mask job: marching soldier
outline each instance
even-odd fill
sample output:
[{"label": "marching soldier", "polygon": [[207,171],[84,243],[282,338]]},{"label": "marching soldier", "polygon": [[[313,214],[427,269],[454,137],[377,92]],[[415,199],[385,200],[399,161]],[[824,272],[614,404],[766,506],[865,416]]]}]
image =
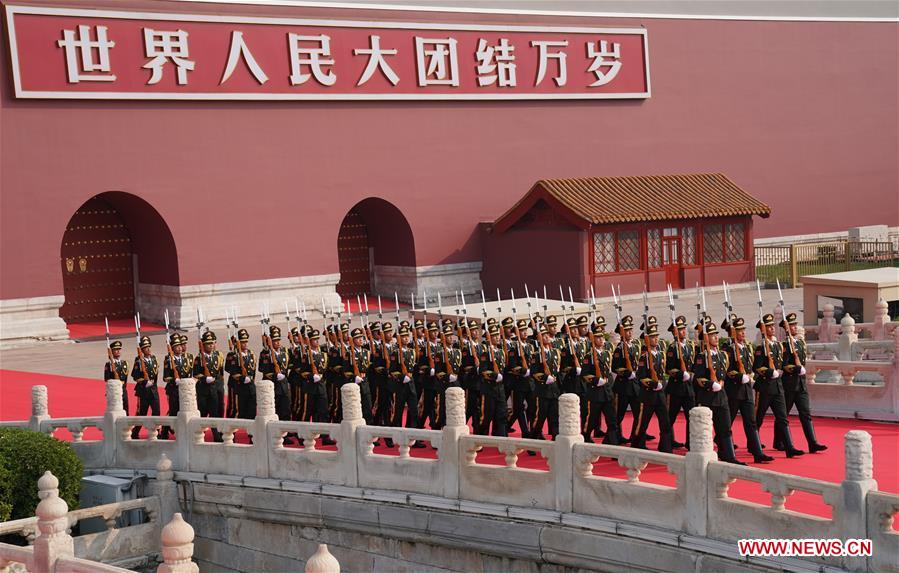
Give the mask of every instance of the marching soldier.
[{"label": "marching soldier", "polygon": [[697,400],[700,405],[708,407],[712,410],[713,424],[719,460],[739,465],[747,465],[736,459],[733,446],[731,431],[731,418],[728,404],[727,393],[722,391],[725,378],[728,368],[728,362],[727,355],[718,349],[718,330],[714,323],[706,321],[704,333],[706,349],[695,357],[693,374],[696,387]]},{"label": "marching soldier", "polygon": [[542,431],[544,424],[548,423],[548,432],[553,439],[558,433],[559,418],[558,413],[558,399],[560,395],[559,381],[561,358],[561,353],[553,344],[553,338],[546,325],[540,324],[539,331],[540,342],[535,355],[532,373],[535,383],[535,409],[529,425],[532,439],[545,439]]},{"label": "marching soldier", "polygon": [[256,357],[250,349],[250,333],[242,327],[237,333],[237,340],[233,350],[228,353],[225,362],[225,369],[228,373],[228,388],[234,387],[234,404],[228,404],[228,410],[234,413],[232,417],[239,418],[251,419],[256,417],[256,384],[254,380],[256,376]]},{"label": "marching soldier", "polygon": [[462,352],[455,345],[455,338],[456,334],[451,323],[443,325],[443,343],[440,347],[441,353],[445,353],[445,357],[441,354],[441,369],[437,373],[438,425],[441,429],[446,423],[446,410],[445,395],[447,388],[459,386],[459,374],[462,363]]},{"label": "marching soldier", "polygon": [[[177,416],[180,410],[179,383],[184,379],[192,379],[193,363],[193,357],[186,351],[187,337],[174,332],[170,337],[170,345],[172,352],[165,361],[163,372],[163,380],[165,384],[165,392],[167,399],[168,407],[167,416]],[[169,426],[163,426],[158,439],[168,439],[173,429]]]},{"label": "marching soldier", "polygon": [[592,330],[592,341],[588,341],[588,349],[583,366],[583,377],[586,388],[585,401],[586,406],[582,431],[586,442],[592,443],[595,434],[600,424],[600,419],[603,415],[608,429],[605,433],[604,444],[618,445],[620,440],[619,429],[617,417],[613,404],[613,398],[610,381],[611,377],[611,348],[607,346],[604,339],[601,325],[596,322],[590,326]]},{"label": "marching soldier", "polygon": [[[512,425],[517,421],[522,438],[530,435],[528,410],[534,410],[534,388],[531,376],[531,365],[528,359],[528,340],[519,340],[516,334],[512,334],[509,339],[508,343],[509,373],[511,380],[509,385],[511,397],[511,409],[507,424],[507,431],[511,431]],[[527,321],[520,318],[517,322],[517,332],[524,333],[528,327]]]},{"label": "marching soldier", "polygon": [[478,427],[475,432],[482,435],[488,435],[492,426],[492,436],[507,436],[506,426],[507,410],[503,374],[507,363],[505,351],[501,344],[499,326],[494,324],[488,328],[488,339],[482,344],[479,361],[480,365],[479,374],[481,378],[480,387],[481,400]]},{"label": "marching soldier", "polygon": [[[393,394],[392,411],[393,415],[391,426],[396,427],[403,427],[403,412],[406,411],[405,424],[406,428],[418,428],[418,395],[412,376],[416,368],[415,352],[412,346],[411,333],[408,326],[400,326],[396,343],[391,346],[390,365],[390,377],[392,384]],[[388,447],[393,447],[393,441],[389,439],[386,442]]]},{"label": "marching soldier", "polygon": [[[196,386],[198,407],[201,417],[219,418],[223,416],[224,388],[224,382],[223,378],[225,358],[220,351],[216,350],[217,338],[213,331],[206,331],[201,335],[202,351],[194,359],[193,375],[196,380]],[[221,432],[217,428],[212,428],[213,441],[222,442]]]},{"label": "marching soldier", "polygon": [[419,373],[424,393],[422,402],[423,406],[422,416],[419,420],[419,426],[423,428],[427,420],[431,429],[436,430],[442,429],[443,425],[440,418],[440,407],[442,400],[440,400],[440,384],[437,378],[437,373],[446,370],[443,361],[443,350],[438,338],[439,328],[437,322],[431,321],[427,323],[427,337],[423,354],[423,365],[419,366]]},{"label": "marching soldier", "polygon": [[344,381],[343,371],[345,352],[345,347],[340,339],[338,327],[332,324],[327,326],[328,338],[328,345],[326,349],[328,356],[328,368],[325,376],[329,407],[329,419],[331,423],[339,423],[343,417],[339,407],[339,390]]},{"label": "marching soldier", "polygon": [[[136,384],[135,393],[137,400],[136,416],[146,416],[149,409],[152,416],[159,416],[160,408],[157,381],[159,371],[157,358],[152,353],[152,344],[149,336],[142,336],[139,343],[140,353],[135,360],[131,375]],[[132,439],[138,439],[141,426],[135,426],[132,431]]]},{"label": "marching soldier", "polygon": [[648,345],[638,362],[637,375],[640,385],[640,402],[638,414],[638,427],[637,434],[631,445],[636,448],[646,449],[647,431],[651,419],[654,414],[657,418],[660,431],[659,451],[669,453],[673,451],[671,425],[669,420],[663,385],[665,357],[663,352],[658,345],[659,338],[657,323],[647,322],[645,334]]},{"label": "marching soldier", "polygon": [[111,361],[107,361],[104,367],[104,380],[120,380],[122,383],[122,395],[124,412],[128,415],[129,405],[129,400],[127,390],[128,367],[127,361],[121,358],[122,348],[122,342],[118,340],[114,340],[109,345]]},{"label": "marching soldier", "polygon": [[290,390],[287,377],[291,367],[289,351],[281,345],[281,329],[273,324],[269,329],[268,346],[260,352],[259,361],[259,370],[262,374],[264,379],[274,382],[275,408],[279,420],[291,420],[290,397]]},{"label": "marching soldier", "polygon": [[363,417],[368,425],[372,424],[372,408],[370,387],[367,378],[371,362],[371,352],[363,346],[365,335],[361,328],[354,328],[351,333],[351,345],[347,350],[347,366],[344,370],[344,383],[354,383],[359,385]]},{"label": "marching soldier", "polygon": [[615,374],[613,388],[618,424],[620,429],[627,407],[631,407],[633,418],[630,438],[621,438],[621,444],[629,444],[637,432],[637,415],[640,404],[636,372],[636,368],[640,352],[640,346],[638,342],[633,340],[633,318],[627,314],[616,327],[616,331],[622,339],[615,347],[612,356],[612,370]]},{"label": "marching soldier", "polygon": [[765,455],[762,450],[759,436],[755,423],[755,411],[750,373],[753,356],[752,345],[746,341],[745,320],[732,314],[730,321],[725,320],[722,324],[722,330],[733,332],[733,339],[723,348],[727,353],[729,365],[725,382],[725,390],[728,396],[729,408],[731,419],[731,428],[738,412],[741,417],[749,451],[753,455],[755,463],[765,463],[773,461],[772,457]]},{"label": "marching soldier", "polygon": [[460,320],[460,345],[462,353],[462,368],[461,385],[466,395],[466,421],[470,420],[474,423],[477,419],[478,409],[480,402],[478,390],[479,384],[479,376],[477,371],[478,363],[478,355],[479,335],[478,322],[474,319],[468,319],[463,316]]},{"label": "marching soldier", "polygon": [[[693,343],[687,338],[687,322],[685,316],[677,316],[668,329],[673,335],[673,341],[668,346],[666,352],[665,370],[668,376],[668,383],[665,390],[668,398],[668,410],[669,420],[672,426],[672,444],[674,448],[681,448],[685,446],[689,449],[689,412],[695,405],[695,395],[691,372],[696,351]],[[686,433],[685,444],[674,440],[673,427],[678,415],[682,410],[686,421]]]},{"label": "marching soldier", "polygon": [[375,412],[373,417],[375,425],[384,426],[389,426],[391,421],[390,406],[392,402],[387,373],[387,366],[386,333],[382,333],[382,325],[378,322],[372,322],[369,327],[372,339],[371,356],[372,364],[369,378],[373,393],[373,405]]},{"label": "marching soldier", "polygon": [[[320,347],[320,331],[310,328],[307,332],[308,340],[307,356],[303,364],[300,376],[303,385],[302,392],[303,399],[300,411],[299,421],[327,422],[329,417],[327,391],[323,373],[327,372],[328,356]],[[322,445],[334,445],[334,440],[329,436],[322,436]]]},{"label": "marching soldier", "polygon": [[[787,332],[788,338],[782,345],[783,349],[783,371],[782,381],[784,392],[785,409],[788,416],[795,403],[810,453],[814,453],[826,450],[827,446],[819,443],[816,438],[814,427],[810,411],[810,404],[807,386],[805,364],[807,357],[807,348],[805,340],[797,337],[798,325],[797,315],[789,312],[780,325]],[[784,450],[783,441],[775,426],[774,449]]]},{"label": "marching soldier", "polygon": [[790,431],[785,401],[785,395],[781,377],[783,373],[783,350],[775,334],[775,324],[773,315],[768,313],[757,323],[757,327],[764,332],[764,341],[754,350],[753,369],[755,376],[756,427],[761,430],[768,408],[772,408],[775,418],[775,430],[781,438],[788,458],[804,455],[805,451],[795,448]]},{"label": "marching soldier", "polygon": [[[606,321],[603,315],[597,315],[593,323],[589,326],[588,330],[593,330],[597,333],[594,336],[596,343],[602,347],[598,350],[607,350],[609,355],[609,361],[608,368],[611,368],[611,358],[613,350],[611,342],[607,341],[607,336],[605,331]],[[597,418],[596,428],[593,431],[593,436],[597,439],[601,439],[607,434],[601,429],[602,422],[602,418]],[[612,376],[610,371],[607,379],[608,387],[608,391],[611,393],[614,376]],[[621,440],[620,426],[618,424],[616,418],[616,426],[618,434],[617,441]],[[614,395],[612,395],[612,406],[614,411]],[[588,334],[584,332],[584,337]]]},{"label": "marching soldier", "polygon": [[300,327],[291,327],[288,337],[291,343],[289,351],[289,357],[290,371],[288,375],[288,381],[290,392],[290,412],[291,420],[300,421],[301,416],[302,404],[304,402],[303,389],[303,383],[301,375],[304,370],[308,365],[306,364],[307,358],[303,338],[307,333],[307,326],[303,325]]}]

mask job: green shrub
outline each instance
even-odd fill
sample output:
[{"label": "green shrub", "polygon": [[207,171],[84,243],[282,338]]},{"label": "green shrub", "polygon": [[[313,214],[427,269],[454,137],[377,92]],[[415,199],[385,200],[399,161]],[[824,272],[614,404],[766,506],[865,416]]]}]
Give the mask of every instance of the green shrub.
[{"label": "green shrub", "polygon": [[77,509],[83,469],[83,465],[69,444],[37,432],[14,428],[0,428],[0,517],[3,517],[4,507],[10,512],[8,519],[18,519],[33,516],[38,503],[37,482],[44,472],[49,470],[59,481],[59,494],[67,503],[70,510]]}]

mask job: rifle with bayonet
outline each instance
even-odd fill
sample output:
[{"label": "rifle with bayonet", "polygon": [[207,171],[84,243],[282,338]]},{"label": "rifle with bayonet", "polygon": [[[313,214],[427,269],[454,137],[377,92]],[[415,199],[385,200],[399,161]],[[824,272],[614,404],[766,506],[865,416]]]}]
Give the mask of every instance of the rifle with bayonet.
[{"label": "rifle with bayonet", "polygon": [[[620,285],[618,293],[616,293],[615,286],[611,284],[611,288],[613,297],[613,304],[616,312],[617,324],[622,326],[622,307],[619,296],[620,294]],[[619,332],[620,339],[619,343],[621,346],[622,352],[625,362],[626,369],[631,372],[635,372],[630,357],[629,349],[624,345],[623,327],[621,332]]]}]

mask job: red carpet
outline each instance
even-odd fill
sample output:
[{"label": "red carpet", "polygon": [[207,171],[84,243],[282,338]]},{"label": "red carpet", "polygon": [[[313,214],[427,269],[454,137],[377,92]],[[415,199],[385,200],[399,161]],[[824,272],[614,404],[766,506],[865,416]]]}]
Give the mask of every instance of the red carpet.
[{"label": "red carpet", "polygon": [[[872,435],[875,462],[874,473],[880,490],[899,494],[899,462],[895,456],[899,445],[899,425],[864,421],[816,418],[815,423],[819,440],[831,447],[828,451],[791,460],[785,458],[783,452],[767,451],[776,459],[773,463],[753,466],[834,482],[842,481],[844,464],[843,437],[848,430],[863,429]],[[102,415],[105,405],[104,382],[97,380],[0,370],[0,420],[25,420],[31,415],[31,385],[42,384],[48,387],[50,415],[55,418]],[[786,508],[826,517],[831,515],[830,510],[818,496],[798,492],[787,499]],[[737,480],[728,491],[732,497],[763,503],[770,502],[770,495],[762,491],[759,484]],[[663,466],[649,465],[641,475],[641,480],[662,485],[674,485],[676,480]],[[611,477],[626,477],[625,471],[614,460],[602,459],[595,464],[594,473]],[[486,448],[477,455],[477,463],[505,465],[504,456],[494,448]],[[544,458],[523,453],[519,456],[518,467],[547,470]],[[737,451],[740,461],[751,462],[751,456],[745,449],[745,439],[739,419],[734,424],[735,440],[742,447]],[[773,442],[773,418],[769,416],[762,431],[762,442],[770,446]],[[790,423],[798,447],[807,448],[797,419],[793,417]],[[413,457],[436,457],[440,453],[429,447],[410,450]],[[675,426],[675,437],[684,441],[685,420],[680,415]],[[381,445],[374,450],[378,453],[398,455],[398,448],[388,449],[382,440]],[[93,429],[85,433],[84,439],[97,439],[101,435],[99,430]],[[67,429],[59,429],[55,435],[61,439],[72,439]],[[128,384],[132,415],[136,402],[133,393],[133,385]],[[165,414],[167,407],[164,392],[160,392],[161,414]],[[630,414],[624,420],[625,431],[631,430]],[[650,427],[650,433],[658,435],[655,420]],[[242,433],[235,438],[242,443],[247,440]],[[657,442],[650,442],[650,448],[657,448]],[[519,436],[517,427],[512,436]]]},{"label": "red carpet", "polygon": [[[69,330],[69,338],[74,340],[81,339],[101,337],[106,336],[105,321],[96,321],[94,322],[66,323]],[[134,334],[136,331],[133,319],[114,319],[109,321],[110,335],[121,335]],[[141,327],[142,332],[149,333],[154,332],[165,331],[165,326],[148,322],[142,322]]]}]

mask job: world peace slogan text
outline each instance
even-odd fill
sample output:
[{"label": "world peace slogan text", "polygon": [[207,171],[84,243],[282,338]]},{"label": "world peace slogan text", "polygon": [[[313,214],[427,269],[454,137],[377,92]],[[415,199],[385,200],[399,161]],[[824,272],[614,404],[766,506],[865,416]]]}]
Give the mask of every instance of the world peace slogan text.
[{"label": "world peace slogan text", "polygon": [[6,5],[15,96],[23,98],[284,100],[375,99],[580,99],[645,98],[650,96],[648,37],[642,28],[561,28],[316,20],[104,11]]}]

